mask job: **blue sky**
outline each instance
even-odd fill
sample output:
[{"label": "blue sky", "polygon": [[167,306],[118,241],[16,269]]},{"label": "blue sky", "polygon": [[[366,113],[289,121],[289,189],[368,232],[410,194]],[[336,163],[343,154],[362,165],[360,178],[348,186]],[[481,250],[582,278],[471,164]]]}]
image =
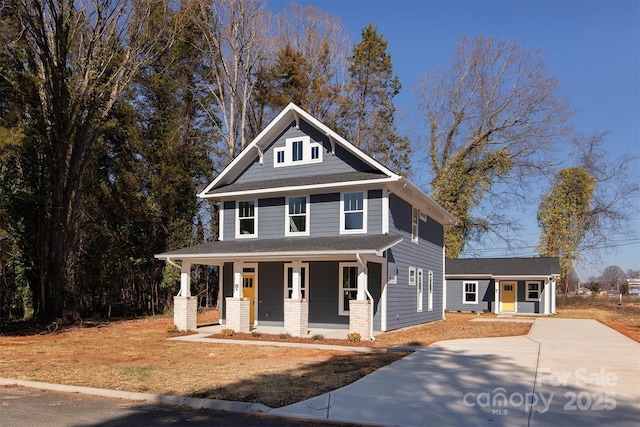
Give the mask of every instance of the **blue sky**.
[{"label": "blue sky", "polygon": [[[403,84],[403,91],[394,99],[397,109],[411,115],[417,103],[413,89],[419,76],[438,67],[444,67],[453,56],[456,41],[463,35],[471,37],[481,35],[503,39],[520,44],[527,49],[541,49],[552,74],[558,79],[576,114],[572,121],[577,130],[585,134],[608,130],[607,147],[614,157],[626,151],[640,157],[640,1],[467,1],[345,0],[296,2],[317,7],[338,17],[349,31],[354,42],[360,41],[360,31],[371,21],[388,41],[395,73]],[[581,262],[576,269],[582,280],[599,273],[607,265],[619,265],[623,270],[640,269],[640,197],[635,202],[639,214],[632,226],[635,233],[624,239],[615,239],[621,245],[612,253],[593,262]],[[533,256],[539,231],[535,223],[536,207],[530,214],[518,213],[526,229],[520,237],[532,242],[517,252],[507,252],[498,244],[484,251],[484,256]],[[277,13],[290,1],[267,0],[268,8]]]}]

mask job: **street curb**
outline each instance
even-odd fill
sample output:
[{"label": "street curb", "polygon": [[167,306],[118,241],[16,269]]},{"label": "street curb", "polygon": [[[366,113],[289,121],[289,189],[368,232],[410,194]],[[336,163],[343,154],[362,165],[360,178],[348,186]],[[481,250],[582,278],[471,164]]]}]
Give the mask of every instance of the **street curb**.
[{"label": "street curb", "polygon": [[133,401],[140,401],[186,407],[194,409],[205,409],[232,412],[236,413],[259,414],[266,414],[273,409],[263,404],[210,399],[144,393],[123,391],[80,386],[63,385],[32,381],[14,379],[0,378],[0,385],[7,386],[20,386],[45,390],[72,393],[78,393],[96,396],[121,399]]}]

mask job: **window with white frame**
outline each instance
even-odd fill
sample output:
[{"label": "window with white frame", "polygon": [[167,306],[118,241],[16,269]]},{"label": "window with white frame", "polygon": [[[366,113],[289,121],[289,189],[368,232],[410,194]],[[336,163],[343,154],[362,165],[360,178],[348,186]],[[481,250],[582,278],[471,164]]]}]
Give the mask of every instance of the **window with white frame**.
[{"label": "window with white frame", "polygon": [[349,301],[357,299],[357,293],[359,269],[358,263],[340,263],[339,286],[340,286],[339,293],[339,309],[338,311],[339,315],[348,315],[350,311],[349,308]]},{"label": "window with white frame", "polygon": [[541,288],[541,283],[539,282],[526,282],[526,300],[529,301],[538,301],[540,300]]},{"label": "window with white frame", "polygon": [[[301,299],[308,299],[307,287],[308,279],[308,274],[309,268],[307,263],[304,263],[300,268],[299,275],[300,285]],[[291,299],[293,294],[293,281],[294,267],[290,265],[285,264],[285,298]]]},{"label": "window with white frame", "polygon": [[477,304],[478,300],[478,282],[463,282],[463,304]]},{"label": "window with white frame", "polygon": [[417,312],[422,312],[423,310],[423,289],[424,285],[423,280],[423,269],[419,268],[417,270]]},{"label": "window with white frame", "polygon": [[341,203],[341,233],[357,233],[366,232],[366,223],[367,219],[366,210],[366,199],[363,192],[354,192],[352,193],[343,193]]},{"label": "window with white frame", "polygon": [[408,283],[409,285],[414,286],[416,285],[416,268],[414,267],[409,267],[408,274]]},{"label": "window with white frame", "polygon": [[249,200],[247,201],[241,201],[237,202],[236,238],[249,237],[257,237],[257,208],[255,200]]},{"label": "window with white frame", "polygon": [[428,311],[433,311],[433,271],[429,271],[428,274],[428,285],[427,283],[428,289]]},{"label": "window with white frame", "polygon": [[302,136],[298,137],[285,139],[285,147],[274,148],[274,167],[279,167],[306,164],[322,162],[322,144],[317,142],[312,142],[309,136]]},{"label": "window with white frame", "polygon": [[387,283],[392,284],[396,284],[397,282],[397,277],[398,271],[397,266],[395,263],[389,262],[387,265],[387,277],[388,275]]},{"label": "window with white frame", "polygon": [[285,235],[309,235],[308,216],[308,197],[304,196],[296,196],[287,198],[286,215],[286,224]]},{"label": "window with white frame", "polygon": [[417,207],[412,207],[412,242],[418,243],[419,221],[420,215],[420,211]]}]

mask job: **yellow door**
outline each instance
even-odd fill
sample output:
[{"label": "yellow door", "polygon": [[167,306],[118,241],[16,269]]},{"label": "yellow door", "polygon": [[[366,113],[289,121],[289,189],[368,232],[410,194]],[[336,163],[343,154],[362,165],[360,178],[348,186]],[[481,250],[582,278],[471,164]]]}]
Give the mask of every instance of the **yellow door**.
[{"label": "yellow door", "polygon": [[255,291],[255,275],[243,275],[243,297],[249,299],[250,303],[250,311],[249,316],[250,324],[253,325],[254,323],[254,313]]},{"label": "yellow door", "polygon": [[501,287],[501,291],[502,311],[505,312],[515,312],[515,289],[516,287],[514,283],[503,283]]}]

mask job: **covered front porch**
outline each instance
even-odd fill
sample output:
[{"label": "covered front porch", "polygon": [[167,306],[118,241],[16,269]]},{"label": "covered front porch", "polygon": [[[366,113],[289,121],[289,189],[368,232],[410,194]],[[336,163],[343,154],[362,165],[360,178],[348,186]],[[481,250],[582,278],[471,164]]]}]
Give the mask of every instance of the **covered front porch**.
[{"label": "covered front porch", "polygon": [[336,331],[330,334],[345,337],[350,333],[358,333],[362,340],[374,339],[374,330],[384,330],[386,267],[385,251],[402,240],[399,236],[377,235],[309,238],[293,238],[266,240],[240,240],[207,243],[156,256],[181,269],[181,288],[174,300],[174,322],[180,330],[196,330],[195,313],[197,309],[197,299],[191,295],[191,265],[203,264],[220,266],[220,326],[242,333],[271,327],[276,334],[286,333],[294,337],[313,337],[313,330]]}]

